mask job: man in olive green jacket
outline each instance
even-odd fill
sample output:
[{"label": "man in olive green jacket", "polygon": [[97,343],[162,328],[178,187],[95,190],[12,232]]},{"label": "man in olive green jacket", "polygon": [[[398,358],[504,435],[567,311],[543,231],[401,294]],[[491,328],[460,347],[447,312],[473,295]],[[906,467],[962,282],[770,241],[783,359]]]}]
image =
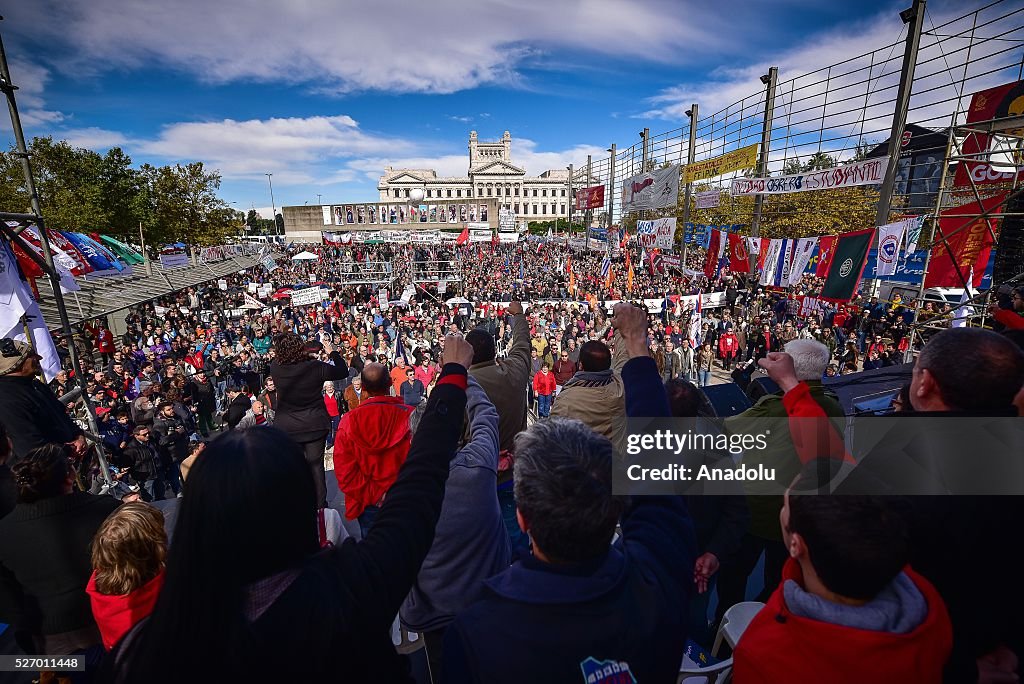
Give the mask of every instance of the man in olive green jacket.
[{"label": "man in olive green jacket", "polygon": [[[511,316],[512,341],[506,357],[497,360],[494,337],[483,329],[475,329],[466,334],[466,339],[474,348],[473,364],[468,369],[469,373],[483,389],[498,411],[499,448],[503,452],[512,452],[516,435],[527,428],[527,388],[531,380],[531,350],[530,333],[521,302],[512,302],[506,311]],[[498,496],[512,551],[528,548],[529,541],[518,525],[512,482],[511,461],[507,458],[499,458]]]}]

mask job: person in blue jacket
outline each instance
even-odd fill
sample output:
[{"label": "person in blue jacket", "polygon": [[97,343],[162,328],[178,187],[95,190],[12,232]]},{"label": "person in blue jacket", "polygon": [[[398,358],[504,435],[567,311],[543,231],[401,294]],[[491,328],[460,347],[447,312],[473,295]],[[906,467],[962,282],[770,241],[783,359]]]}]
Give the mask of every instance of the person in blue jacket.
[{"label": "person in blue jacket", "polygon": [[[696,549],[693,524],[682,497],[658,496],[619,497],[612,494],[612,443],[577,420],[553,419],[538,422],[516,437],[514,481],[518,521],[530,538],[532,554],[484,583],[480,597],[457,617],[445,634],[442,682],[614,683],[675,681],[683,655]],[[615,306],[613,324],[619,330],[630,359],[622,369],[627,415],[647,417],[670,417],[668,400],[655,363],[646,346],[647,316],[642,310],[624,303]],[[611,541],[621,518],[622,538],[612,546]]]}]

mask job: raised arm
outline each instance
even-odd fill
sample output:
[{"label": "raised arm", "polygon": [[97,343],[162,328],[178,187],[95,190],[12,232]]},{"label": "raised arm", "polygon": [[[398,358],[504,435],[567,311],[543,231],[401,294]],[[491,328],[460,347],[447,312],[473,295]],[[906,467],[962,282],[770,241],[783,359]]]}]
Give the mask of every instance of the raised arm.
[{"label": "raised arm", "polygon": [[325,349],[328,352],[333,365],[321,362],[316,362],[316,368],[321,377],[321,382],[340,380],[348,377],[348,365],[342,356],[330,342],[324,343]]},{"label": "raised arm", "polygon": [[467,411],[470,428],[470,440],[458,453],[455,460],[457,464],[472,467],[481,466],[497,471],[499,446],[498,414],[496,408],[477,381],[470,376],[467,388]]},{"label": "raised arm", "polygon": [[507,357],[503,362],[509,370],[514,370],[524,382],[530,379],[531,361],[531,352],[529,326],[526,320],[521,303],[517,302],[512,302],[507,310],[511,315],[512,338]]}]

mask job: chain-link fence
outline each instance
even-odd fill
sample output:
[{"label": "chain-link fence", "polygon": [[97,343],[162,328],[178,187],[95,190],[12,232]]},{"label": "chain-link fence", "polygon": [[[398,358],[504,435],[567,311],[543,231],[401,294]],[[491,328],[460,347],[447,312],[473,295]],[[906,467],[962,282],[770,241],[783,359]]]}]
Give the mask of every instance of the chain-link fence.
[{"label": "chain-link fence", "polygon": [[[780,71],[773,87],[768,73],[751,94],[720,110],[696,117],[693,161],[711,160],[731,151],[748,164],[721,175],[692,183],[692,194],[702,194],[702,209],[691,203],[690,222],[752,226],[755,222],[755,196],[730,194],[733,179],[757,176],[778,176],[826,168],[889,154],[888,141],[896,108],[908,26],[893,15],[894,41],[871,51],[807,73],[792,75]],[[927,214],[934,210],[945,158],[948,127],[961,123],[972,93],[1020,78],[1024,67],[1024,5],[1002,0],[949,20],[925,12],[891,204],[893,213]],[[761,235],[790,237],[832,233],[874,225],[879,193],[877,186],[864,186],[764,196],[758,219]],[[688,162],[690,121],[682,126],[616,149],[613,175],[611,155],[591,160],[591,172],[596,183],[605,184],[606,208],[596,212],[596,222],[631,225],[637,214],[622,216],[620,207],[622,180],[645,169]],[[651,213],[684,217],[685,192],[681,188],[679,206]],[[763,140],[768,143],[764,170],[757,169]],[[769,90],[772,95],[768,131],[764,125]],[[578,170],[586,169],[586,160],[575,162]],[[607,206],[612,206],[612,221],[607,220]]]}]

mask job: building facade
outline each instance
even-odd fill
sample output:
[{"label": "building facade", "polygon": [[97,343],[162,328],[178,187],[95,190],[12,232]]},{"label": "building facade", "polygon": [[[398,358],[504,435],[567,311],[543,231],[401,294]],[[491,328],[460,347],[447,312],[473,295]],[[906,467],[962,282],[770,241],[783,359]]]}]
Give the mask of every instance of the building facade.
[{"label": "building facade", "polygon": [[[501,207],[512,209],[521,221],[542,221],[569,217],[569,173],[567,169],[545,171],[538,176],[527,176],[525,169],[516,165],[511,158],[511,136],[507,130],[499,141],[479,141],[476,131],[471,131],[468,143],[468,173],[462,177],[439,177],[433,169],[395,169],[387,166],[378,184],[380,202],[392,202],[405,200],[414,188],[423,188],[426,202],[454,201],[473,199],[498,200]],[[581,169],[572,182],[574,188],[586,182],[586,172]]]}]

